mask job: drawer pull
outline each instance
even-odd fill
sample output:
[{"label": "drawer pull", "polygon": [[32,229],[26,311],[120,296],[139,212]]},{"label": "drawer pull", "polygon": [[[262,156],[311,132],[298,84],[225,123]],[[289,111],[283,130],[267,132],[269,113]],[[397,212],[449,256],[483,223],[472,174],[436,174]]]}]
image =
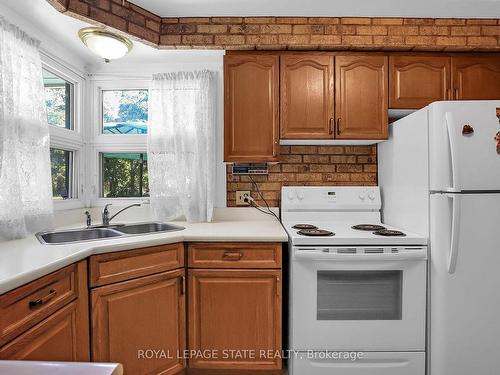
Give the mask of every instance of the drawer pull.
[{"label": "drawer pull", "polygon": [[240,252],[236,252],[232,251],[233,252],[229,252],[225,251],[223,255],[223,259],[233,261],[239,261],[243,256],[244,255]]},{"label": "drawer pull", "polygon": [[55,290],[51,289],[47,295],[46,296],[36,300],[29,301],[29,308],[32,309],[36,308],[43,305],[48,302],[55,297],[57,293]]}]

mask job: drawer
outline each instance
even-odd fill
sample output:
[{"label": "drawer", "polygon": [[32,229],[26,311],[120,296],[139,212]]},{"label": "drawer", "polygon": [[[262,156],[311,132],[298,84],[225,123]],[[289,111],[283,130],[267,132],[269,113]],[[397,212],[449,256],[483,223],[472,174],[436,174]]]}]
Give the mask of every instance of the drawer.
[{"label": "drawer", "polygon": [[163,245],[130,250],[96,255],[90,257],[90,286],[95,287],[127,280],[184,267],[184,247],[182,243],[176,243],[174,244]]},{"label": "drawer", "polygon": [[192,268],[265,268],[272,269],[281,268],[282,264],[282,243],[192,243],[188,245],[188,266]]},{"label": "drawer", "polygon": [[59,309],[77,298],[79,289],[78,282],[78,271],[77,264],[73,264],[4,294],[0,296],[0,346],[38,323]]},{"label": "drawer", "polygon": [[424,352],[361,352],[363,356],[354,360],[349,358],[341,357],[355,352],[349,352],[343,351],[335,352],[319,351],[317,352],[310,351],[306,352],[299,352],[291,357],[289,361],[289,374],[304,374],[327,375],[335,374],[350,375],[424,375],[426,372],[426,360]]}]

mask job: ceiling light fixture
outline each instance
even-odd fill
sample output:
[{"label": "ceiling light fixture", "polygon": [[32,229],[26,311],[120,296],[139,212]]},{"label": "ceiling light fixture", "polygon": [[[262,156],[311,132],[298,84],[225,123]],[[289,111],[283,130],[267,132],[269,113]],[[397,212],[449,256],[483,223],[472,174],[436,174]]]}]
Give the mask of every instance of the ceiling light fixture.
[{"label": "ceiling light fixture", "polygon": [[103,58],[107,63],[111,60],[121,58],[127,54],[132,49],[133,44],[129,39],[99,27],[87,27],[79,30],[78,34],[83,43],[94,53]]}]

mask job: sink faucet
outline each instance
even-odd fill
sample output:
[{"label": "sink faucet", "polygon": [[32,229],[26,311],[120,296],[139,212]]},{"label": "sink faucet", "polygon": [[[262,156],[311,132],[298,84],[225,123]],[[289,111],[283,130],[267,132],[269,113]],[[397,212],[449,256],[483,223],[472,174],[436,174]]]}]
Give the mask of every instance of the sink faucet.
[{"label": "sink faucet", "polygon": [[92,220],[90,212],[88,210],[84,212],[84,215],[86,215],[86,225],[87,229],[91,227],[91,224]]},{"label": "sink faucet", "polygon": [[137,206],[141,206],[141,204],[140,203],[136,203],[125,207],[120,210],[110,217],[109,214],[108,206],[113,205],[111,204],[106,204],[102,212],[102,223],[105,227],[106,226],[110,225],[110,221],[119,214],[125,210],[132,207]]}]

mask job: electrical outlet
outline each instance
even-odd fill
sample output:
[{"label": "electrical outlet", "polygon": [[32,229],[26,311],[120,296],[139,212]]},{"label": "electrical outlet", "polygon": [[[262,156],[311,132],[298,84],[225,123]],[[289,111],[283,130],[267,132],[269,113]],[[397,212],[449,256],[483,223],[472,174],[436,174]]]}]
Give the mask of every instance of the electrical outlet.
[{"label": "electrical outlet", "polygon": [[249,205],[248,203],[244,201],[245,197],[250,197],[250,191],[236,191],[236,205],[238,206]]}]

